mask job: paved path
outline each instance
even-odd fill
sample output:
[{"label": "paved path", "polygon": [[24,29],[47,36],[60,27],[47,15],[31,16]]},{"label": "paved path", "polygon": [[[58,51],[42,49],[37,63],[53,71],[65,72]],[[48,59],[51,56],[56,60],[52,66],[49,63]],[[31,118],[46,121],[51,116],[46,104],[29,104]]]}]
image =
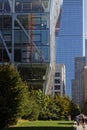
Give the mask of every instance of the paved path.
[{"label": "paved path", "polygon": [[84,127],[80,124],[81,125],[76,126],[78,125],[74,125],[74,130],[87,130],[87,125],[84,125]]}]

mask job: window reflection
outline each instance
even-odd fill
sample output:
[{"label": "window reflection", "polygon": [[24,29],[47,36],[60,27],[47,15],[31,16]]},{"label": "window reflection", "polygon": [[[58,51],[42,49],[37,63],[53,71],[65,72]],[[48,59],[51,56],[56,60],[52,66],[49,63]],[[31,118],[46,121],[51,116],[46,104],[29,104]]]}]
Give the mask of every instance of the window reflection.
[{"label": "window reflection", "polygon": [[15,0],[15,11],[18,12],[30,12],[28,11],[35,12],[49,12],[49,4],[50,4],[49,0],[40,0],[42,1],[38,0]]},{"label": "window reflection", "polygon": [[24,28],[29,29],[45,29],[49,28],[50,24],[49,26],[49,21],[50,17],[49,19],[49,14],[35,14],[33,13],[29,15],[20,15],[17,17],[20,21]]},{"label": "window reflection", "polygon": [[[40,63],[45,63],[49,62],[50,58],[49,54],[50,54],[49,34],[50,30],[50,24],[49,19],[50,21],[49,8],[49,2],[44,0],[15,0],[15,8],[17,15],[17,19],[14,20],[14,27],[12,28],[12,15],[10,12],[12,8],[12,3],[9,2],[9,0],[0,0],[0,11],[1,13],[4,12],[4,15],[0,15],[0,29],[2,33],[3,39],[4,39],[7,46],[8,47],[11,49],[12,40],[13,38],[14,44],[14,49],[15,49],[14,53],[18,55],[19,53],[19,55],[18,59],[15,55],[15,61],[27,62]],[[14,35],[12,38],[12,32],[12,30]],[[11,29],[15,28],[14,29],[14,30]],[[20,12],[20,16],[19,14]]]},{"label": "window reflection", "polygon": [[0,0],[0,12],[3,12],[8,13],[12,10],[10,10],[10,6],[8,0]]},{"label": "window reflection", "polygon": [[12,25],[12,20],[11,16],[10,16],[4,15],[6,16],[0,16],[0,29],[11,29]]}]

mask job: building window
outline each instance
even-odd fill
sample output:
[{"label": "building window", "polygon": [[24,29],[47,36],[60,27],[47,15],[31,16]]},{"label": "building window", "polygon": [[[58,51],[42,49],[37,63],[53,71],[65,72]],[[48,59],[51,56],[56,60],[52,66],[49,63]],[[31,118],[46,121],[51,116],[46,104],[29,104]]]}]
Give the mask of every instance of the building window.
[{"label": "building window", "polygon": [[60,90],[60,85],[55,85],[54,88],[56,90]]},{"label": "building window", "polygon": [[15,49],[14,52],[14,58],[15,62],[21,62],[21,57],[22,59],[21,54],[21,49]]},{"label": "building window", "polygon": [[55,83],[59,83],[60,85],[60,79],[55,79]]},{"label": "building window", "polygon": [[4,12],[7,13],[11,11],[10,8],[8,0],[0,0],[0,12]]},{"label": "building window", "polygon": [[56,72],[55,75],[55,77],[60,77],[60,72]]}]

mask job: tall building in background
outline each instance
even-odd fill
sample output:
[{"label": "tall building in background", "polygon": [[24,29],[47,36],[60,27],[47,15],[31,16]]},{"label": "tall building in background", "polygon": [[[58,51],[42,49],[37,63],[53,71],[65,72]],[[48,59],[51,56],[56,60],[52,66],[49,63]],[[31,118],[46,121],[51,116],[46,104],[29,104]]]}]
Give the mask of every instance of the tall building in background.
[{"label": "tall building in background", "polygon": [[86,66],[87,64],[87,39],[85,39],[85,52],[86,62]]},{"label": "tall building in background", "polygon": [[83,76],[83,87],[84,85],[83,90],[83,94],[84,102],[87,102],[87,66],[84,67]]},{"label": "tall building in background", "polygon": [[55,26],[60,13],[60,8],[61,0],[0,0],[0,64],[4,64],[11,63],[15,64],[15,65],[20,72],[22,77],[25,82],[26,80],[30,87],[32,87],[36,89],[42,89],[46,94],[50,94],[52,90],[52,88],[55,64]]},{"label": "tall building in background", "polygon": [[84,35],[84,0],[64,0],[62,6],[61,12],[61,16],[60,29],[58,37],[56,39],[56,63],[63,64],[65,64],[66,70],[66,94],[70,96],[71,98],[71,81],[74,77],[74,58],[77,57],[82,57],[84,54],[84,42],[85,44]]},{"label": "tall building in background", "polygon": [[72,79],[72,101],[75,103],[79,104],[80,107],[83,107],[84,95],[83,91],[84,92],[83,80],[83,76],[84,66],[86,65],[85,58],[86,57],[75,57],[74,63],[75,65],[74,64],[75,70],[75,77],[73,81]]},{"label": "tall building in background", "polygon": [[55,73],[54,80],[53,91],[53,95],[59,94],[60,96],[64,96],[65,94],[66,78],[65,71],[65,65],[63,64],[56,64],[55,67]]}]

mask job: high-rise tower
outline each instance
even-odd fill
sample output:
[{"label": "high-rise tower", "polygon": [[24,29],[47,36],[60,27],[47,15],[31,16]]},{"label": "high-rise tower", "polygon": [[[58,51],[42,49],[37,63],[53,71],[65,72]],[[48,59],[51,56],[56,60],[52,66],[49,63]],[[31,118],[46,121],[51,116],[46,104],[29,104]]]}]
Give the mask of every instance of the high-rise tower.
[{"label": "high-rise tower", "polygon": [[61,15],[60,30],[58,37],[56,39],[56,63],[65,64],[66,70],[66,92],[70,97],[71,95],[71,80],[73,79],[74,75],[74,58],[76,57],[80,57],[84,55],[84,42],[85,44],[84,37],[84,0],[64,0],[63,3],[61,11]]},{"label": "high-rise tower", "polygon": [[86,64],[85,57],[75,57],[74,62],[75,72],[75,76],[73,81],[72,79],[72,101],[76,104],[80,104],[78,105],[82,108],[83,107],[84,97],[84,92],[83,94],[84,90],[83,76],[84,77],[83,75],[84,67]]},{"label": "high-rise tower", "polygon": [[54,71],[54,61],[55,55],[54,57],[55,51],[55,27],[57,19],[59,15],[60,1],[62,0],[0,0],[0,64],[14,63],[18,70],[19,68],[23,79],[27,81],[30,87],[41,89],[47,94],[51,93],[52,79],[53,79]]}]

